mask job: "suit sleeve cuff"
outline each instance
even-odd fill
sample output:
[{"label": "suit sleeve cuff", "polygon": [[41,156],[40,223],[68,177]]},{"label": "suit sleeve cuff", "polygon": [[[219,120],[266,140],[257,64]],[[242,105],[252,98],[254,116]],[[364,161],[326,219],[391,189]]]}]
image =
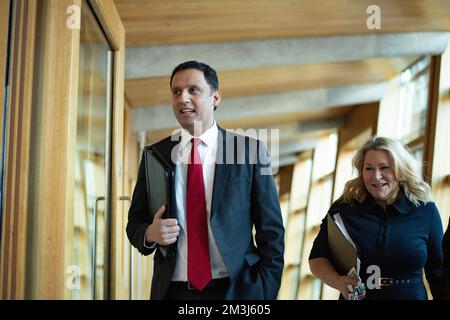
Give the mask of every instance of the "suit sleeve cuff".
[{"label": "suit sleeve cuff", "polygon": [[148,242],[145,237],[145,236],[144,234],[144,239],[143,246],[148,249],[154,249],[156,247],[156,243],[154,242]]}]

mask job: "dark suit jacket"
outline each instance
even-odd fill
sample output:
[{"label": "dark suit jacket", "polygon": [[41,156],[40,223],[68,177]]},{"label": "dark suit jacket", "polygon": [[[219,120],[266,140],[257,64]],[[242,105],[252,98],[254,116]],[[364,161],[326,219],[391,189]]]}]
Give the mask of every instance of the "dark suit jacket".
[{"label": "dark suit jacket", "polygon": [[446,231],[444,235],[443,241],[444,263],[444,276],[445,280],[444,287],[444,294],[443,294],[446,299],[450,299],[450,220]]},{"label": "dark suit jacket", "polygon": [[[210,224],[219,250],[230,275],[230,285],[225,299],[276,299],[280,284],[284,262],[283,258],[284,248],[284,230],[276,185],[271,174],[260,174],[270,170],[270,164],[266,149],[260,141],[232,133],[219,128],[219,138],[212,199]],[[145,231],[151,221],[151,215],[148,209],[144,167],[143,161],[141,161],[137,180],[128,217],[127,234],[130,241],[143,255],[148,255],[156,251],[143,246]],[[163,299],[167,290],[175,268],[175,257],[165,258],[157,248],[154,258],[154,271],[152,283],[151,299]],[[171,156],[172,150],[177,147],[178,142],[169,137],[153,145],[172,163]],[[226,164],[225,159],[234,159],[233,164]],[[254,225],[256,233],[254,242],[252,231]]]}]

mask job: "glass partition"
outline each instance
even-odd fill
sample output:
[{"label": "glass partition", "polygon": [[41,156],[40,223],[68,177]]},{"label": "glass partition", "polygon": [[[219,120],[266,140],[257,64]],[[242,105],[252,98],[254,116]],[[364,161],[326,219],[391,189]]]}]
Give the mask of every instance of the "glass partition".
[{"label": "glass partition", "polygon": [[108,276],[110,205],[109,197],[110,191],[110,148],[111,132],[110,123],[112,107],[111,97],[113,58],[112,52],[105,36],[100,26],[87,2],[83,2],[81,12],[81,28],[80,37],[78,102],[77,117],[77,141],[74,208],[74,225],[72,265],[79,268],[80,277],[78,285],[72,290],[72,299],[108,299]]},{"label": "glass partition", "polygon": [[408,143],[424,134],[426,123],[426,116],[428,107],[429,79],[429,72],[430,58],[426,56],[401,73],[400,103],[399,116],[400,122],[398,128],[398,137],[406,143]]}]

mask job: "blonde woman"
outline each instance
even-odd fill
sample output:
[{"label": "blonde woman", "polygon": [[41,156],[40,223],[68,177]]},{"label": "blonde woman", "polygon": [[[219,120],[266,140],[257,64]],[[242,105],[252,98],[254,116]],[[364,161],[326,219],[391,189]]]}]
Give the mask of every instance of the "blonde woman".
[{"label": "blonde woman", "polygon": [[[361,261],[360,278],[366,285],[366,299],[428,299],[422,276],[422,269],[424,269],[433,297],[438,298],[442,295],[443,255],[442,249],[443,227],[438,210],[431,200],[430,186],[422,179],[419,166],[415,159],[398,141],[383,137],[373,137],[359,150],[353,159],[353,165],[357,172],[357,178],[347,182],[343,194],[331,207],[329,211],[331,215],[340,214],[358,248],[358,254]],[[341,297],[348,298],[348,284],[357,284],[355,279],[337,272],[333,265],[327,238],[327,220],[324,219],[310,254],[309,262],[312,273],[328,285],[340,291]]]}]

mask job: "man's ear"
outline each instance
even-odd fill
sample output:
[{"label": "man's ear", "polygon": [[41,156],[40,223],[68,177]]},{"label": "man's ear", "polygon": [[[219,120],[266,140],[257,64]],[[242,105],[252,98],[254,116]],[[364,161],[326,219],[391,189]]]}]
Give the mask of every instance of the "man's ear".
[{"label": "man's ear", "polygon": [[213,93],[213,101],[214,111],[216,110],[221,100],[221,92],[218,90]]}]

